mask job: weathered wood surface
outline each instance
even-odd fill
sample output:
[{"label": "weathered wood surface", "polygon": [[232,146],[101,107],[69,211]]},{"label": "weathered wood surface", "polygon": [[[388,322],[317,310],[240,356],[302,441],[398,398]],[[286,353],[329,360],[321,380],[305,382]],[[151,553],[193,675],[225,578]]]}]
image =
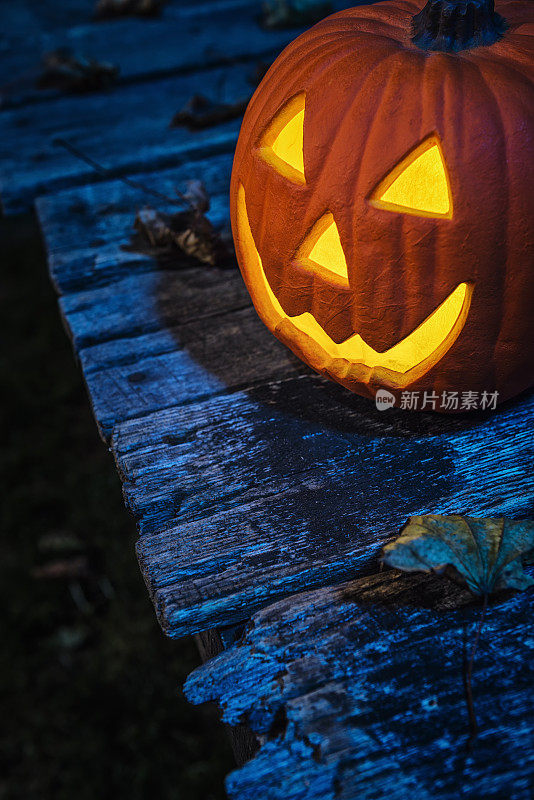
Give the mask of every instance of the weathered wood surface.
[{"label": "weathered wood surface", "polygon": [[[53,281],[65,304],[79,302],[87,312],[87,328],[93,330],[92,341],[112,338],[107,331],[98,332],[104,297],[109,296],[109,304],[124,335],[132,333],[132,326],[139,313],[144,313],[143,300],[152,296],[148,288],[135,302],[131,295],[139,273],[151,273],[159,278],[168,277],[154,258],[132,246],[133,226],[136,212],[146,204],[153,205],[163,211],[176,211],[177,207],[167,206],[141,190],[136,190],[118,180],[62,192],[49,199],[43,197],[36,206],[46,235],[49,264]],[[201,177],[211,198],[210,219],[217,229],[228,228],[228,185],[232,163],[232,154],[226,154],[197,161],[192,160],[182,166],[156,173],[136,175],[136,181],[173,199],[177,190],[185,190],[187,180]],[[120,305],[121,294],[114,296],[114,287],[119,279],[133,279],[125,294],[129,301]],[[203,292],[197,292],[197,306],[191,306],[192,298],[185,304],[190,311],[187,318],[193,319],[201,315],[199,305],[205,303]],[[97,286],[103,289],[96,304],[98,311],[90,306],[92,293]],[[152,323],[161,328],[158,308],[150,307]],[[208,270],[195,270],[199,280],[215,280]],[[229,273],[216,271],[214,275],[228,277]],[[85,340],[76,343],[77,348],[87,344]],[[172,274],[178,277],[183,273],[175,270]]]},{"label": "weathered wood surface", "polygon": [[[100,22],[91,21],[89,8],[77,4],[76,18],[86,12],[88,22],[68,28],[53,14],[51,19],[31,2],[18,9],[16,4],[7,4],[5,26],[8,33],[0,50],[0,84],[3,88],[3,109],[0,113],[0,200],[6,214],[28,209],[36,196],[99,179],[95,172],[56,143],[60,137],[106,166],[116,175],[163,168],[197,156],[233,151],[241,121],[234,120],[199,131],[169,127],[172,118],[194,94],[203,94],[217,103],[235,103],[249,99],[254,89],[254,75],[258,62],[269,63],[300,30],[268,31],[257,24],[261,9],[255,0],[221,0],[194,6],[169,2],[158,19],[123,19]],[[64,45],[79,53],[119,66],[120,78],[108,90],[76,95],[27,88],[27,82],[34,86],[41,54]],[[336,2],[334,8],[345,7],[351,3]]]},{"label": "weathered wood surface", "polygon": [[[426,512],[530,516],[534,505],[534,438],[532,434],[533,394],[516,399],[497,412],[450,417],[394,411],[379,412],[369,403],[312,374],[266,331],[252,309],[236,269],[163,269],[150,255],[131,252],[131,223],[143,196],[118,181],[73,189],[39,201],[38,208],[64,317],[83,367],[99,428],[110,443],[124,484],[124,496],[138,523],[141,538],[137,547],[142,569],[164,630],[173,637],[247,619],[253,611],[281,596],[369,572],[377,552],[410,515]],[[204,179],[213,197],[213,222],[220,227],[228,226],[226,194],[230,157],[220,156],[149,177],[151,184],[167,192],[191,176]]]},{"label": "weathered wood surface", "polygon": [[98,21],[93,16],[96,0],[74,3],[58,15],[58,7],[50,3],[24,3],[2,2],[4,34],[0,51],[0,81],[3,88],[3,106],[7,107],[38,100],[43,101],[55,96],[57,92],[35,89],[35,77],[39,75],[42,56],[61,47],[103,62],[110,62],[120,67],[118,82],[131,82],[184,71],[200,70],[244,57],[258,57],[282,49],[299,31],[281,31],[265,30],[258,25],[261,8],[255,0],[215,0],[193,4],[169,0],[155,18],[125,17]]},{"label": "weathered wood surface", "polygon": [[[185,3],[180,0],[167,0],[157,17],[147,18],[128,16],[104,20],[94,18],[95,0],[69,0],[68,9],[58,4],[36,0],[2,0],[1,5],[3,35],[0,44],[0,98],[4,108],[50,99],[58,93],[51,90],[38,90],[35,86],[44,54],[63,47],[100,61],[115,63],[120,69],[118,82],[130,82],[180,72],[197,70],[243,58],[271,56],[298,35],[301,29],[268,30],[258,24],[262,12],[261,5],[257,0],[202,0],[198,3]],[[334,0],[332,10],[363,4],[364,0],[349,2]]]},{"label": "weathered wood surface", "polygon": [[532,616],[532,592],[497,598],[489,609],[481,635],[473,673],[473,691],[479,734],[468,748],[469,728],[463,681],[464,646],[470,652],[480,611],[470,596],[443,579],[388,573],[288,598],[256,614],[241,641],[192,674],[185,685],[186,695],[194,703],[217,700],[228,724],[248,723],[261,741],[260,750],[252,760],[229,776],[227,787],[231,800],[381,800],[386,797],[392,800],[457,800],[460,796],[476,800],[530,800],[534,793],[534,630]]},{"label": "weathered wood surface", "polygon": [[235,102],[248,98],[252,91],[243,66],[237,65],[184,76],[171,77],[151,82],[149,90],[141,91],[136,83],[93,94],[52,100],[44,108],[38,104],[0,113],[0,195],[4,210],[9,213],[25,209],[36,196],[69,186],[96,181],[99,177],[96,172],[57,143],[58,137],[65,139],[92,158],[110,168],[112,174],[136,173],[175,165],[198,156],[233,150],[241,121],[233,120],[199,131],[170,127],[172,116],[196,93],[202,92],[224,102]]},{"label": "weathered wood surface", "polygon": [[[96,415],[102,433],[108,437],[118,421],[211,394],[271,377],[297,374],[301,368],[295,358],[279,345],[257,321],[248,296],[235,269],[162,270],[152,257],[131,251],[132,225],[136,210],[147,198],[119,182],[85,187],[39,202],[40,219],[48,240],[51,270],[59,292],[68,292],[61,300],[62,311],[72,331],[74,343],[86,373],[102,390],[91,392]],[[228,225],[226,192],[232,157],[226,156],[187,166],[147,180],[147,184],[170,194],[187,179],[201,175],[212,197],[211,221],[217,226]],[[238,359],[228,360],[225,353],[242,351],[243,338],[248,339],[248,350]],[[71,291],[83,285],[84,292]]]},{"label": "weathered wood surface", "polygon": [[[261,53],[273,54],[296,32],[268,33],[257,27],[254,2],[227,0],[193,8],[170,2],[161,20],[85,23],[85,0],[75,0],[78,28],[69,29],[28,0],[17,13],[31,20],[31,34],[17,56],[21,65],[63,38],[97,57],[120,61],[121,77],[114,89],[82,97],[16,92],[0,116],[0,173],[3,203],[12,212],[44,192],[56,191],[36,204],[63,317],[82,367],[99,429],[113,451],[127,503],[139,525],[138,559],[163,628],[171,637],[200,632],[204,649],[228,647],[191,677],[186,688],[192,701],[218,700],[229,724],[250,727],[263,745],[251,760],[228,778],[229,795],[240,800],[344,800],[382,798],[531,798],[532,787],[532,631],[528,595],[501,599],[490,609],[476,662],[474,688],[481,733],[469,754],[465,748],[468,730],[462,683],[462,647],[465,629],[472,639],[477,613],[465,594],[431,578],[377,573],[379,551],[410,515],[426,512],[531,516],[534,508],[534,394],[524,395],[494,413],[450,417],[376,410],[373,405],[314,375],[266,331],[256,316],[234,263],[214,270],[154,257],[132,234],[136,210],[145,203],[172,210],[116,180],[105,182],[53,142],[60,135],[119,175],[135,174],[145,184],[171,197],[191,178],[203,179],[211,198],[210,220],[229,236],[227,191],[238,119],[198,133],[168,127],[171,117],[195,91],[231,103],[251,94],[250,74]],[[238,625],[262,607],[240,642]],[[248,733],[238,752],[253,754],[254,744]],[[349,584],[278,598],[350,579]]]}]

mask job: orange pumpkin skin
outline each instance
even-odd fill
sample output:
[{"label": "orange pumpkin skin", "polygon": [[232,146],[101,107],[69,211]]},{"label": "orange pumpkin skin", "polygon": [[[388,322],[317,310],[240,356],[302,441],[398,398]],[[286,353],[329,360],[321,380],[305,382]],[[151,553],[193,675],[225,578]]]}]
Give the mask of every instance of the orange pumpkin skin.
[{"label": "orange pumpkin skin", "polygon": [[[534,2],[497,2],[496,9],[507,21],[505,37],[492,45],[454,53],[423,51],[410,41],[411,21],[423,5],[409,0],[395,0],[340,12],[320,22],[289,45],[273,64],[248,105],[237,145],[231,183],[231,219],[239,266],[257,311],[270,330],[308,365],[359,394],[372,397],[380,387],[390,390],[398,400],[402,392],[498,392],[499,403],[534,384]],[[378,353],[383,353],[417,329],[462,282],[472,289],[470,304],[458,331],[429,360],[404,371],[352,362],[295,323],[295,317],[309,311],[330,339],[338,345],[357,333]],[[448,174],[452,203],[452,218],[434,218],[376,208],[369,197],[382,179],[430,134],[438,137]],[[291,181],[260,156],[260,143],[271,121],[290,99],[304,92],[303,154],[305,182]],[[339,286],[295,262],[295,255],[315,223],[328,211],[334,216],[347,265],[349,286]],[[275,307],[259,277],[251,241],[259,255],[269,287],[282,309]],[[438,399],[436,410],[447,410]]]}]

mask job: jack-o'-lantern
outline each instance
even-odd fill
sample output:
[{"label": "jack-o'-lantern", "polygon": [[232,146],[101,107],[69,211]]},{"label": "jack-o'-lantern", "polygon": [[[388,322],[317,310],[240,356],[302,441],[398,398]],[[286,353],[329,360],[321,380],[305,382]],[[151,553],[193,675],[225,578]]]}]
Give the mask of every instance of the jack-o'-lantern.
[{"label": "jack-o'-lantern", "polygon": [[[533,385],[534,372],[534,2],[482,0],[432,0],[423,8],[412,0],[394,0],[335,13],[299,37],[275,61],[255,93],[245,115],[235,155],[231,191],[232,226],[240,268],[258,314],[273,333],[310,366],[359,394],[372,397],[380,387],[399,397],[406,389],[442,395],[447,392],[498,392],[499,402]],[[449,410],[438,400],[436,410]]]}]

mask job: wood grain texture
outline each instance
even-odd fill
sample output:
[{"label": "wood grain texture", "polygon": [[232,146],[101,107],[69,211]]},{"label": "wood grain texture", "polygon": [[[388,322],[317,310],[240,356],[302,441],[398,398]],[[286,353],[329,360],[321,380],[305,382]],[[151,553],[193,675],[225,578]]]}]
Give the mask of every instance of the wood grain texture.
[{"label": "wood grain texture", "polygon": [[[242,765],[248,761],[254,756],[258,749],[259,744],[256,738],[248,726],[239,723],[235,726],[225,725],[226,731],[230,740],[235,760],[238,765]],[[194,636],[196,644],[203,662],[207,662],[223,651],[227,647],[226,636],[220,634],[219,630],[212,630],[199,633]]]},{"label": "wood grain texture", "polygon": [[[95,20],[93,14],[95,2],[72,2],[61,16],[53,3],[6,3],[3,12],[3,24],[6,34],[3,41],[0,80],[4,86],[3,107],[12,107],[37,101],[45,102],[57,96],[58,92],[37,90],[34,84],[43,54],[59,48],[67,48],[100,61],[115,63],[120,69],[119,83],[151,79],[174,73],[195,71],[241,58],[272,53],[284,47],[299,31],[267,31],[257,25],[258,7],[254,0],[216,0],[194,4],[169,0],[156,18],[144,19],[128,16],[111,20]],[[19,81],[12,82],[19,75]]]},{"label": "wood grain texture", "polygon": [[[178,211],[182,206],[166,204],[143,190],[130,187],[119,180],[76,187],[38,200],[36,205],[41,225],[46,236],[49,265],[53,281],[58,292],[65,297],[64,303],[78,302],[87,307],[88,291],[101,286],[105,286],[121,278],[134,278],[130,287],[131,292],[137,275],[146,272],[163,272],[155,258],[132,247],[133,228],[136,211],[146,205],[155,206],[159,211]],[[216,228],[229,230],[228,205],[228,186],[233,156],[229,153],[200,160],[191,160],[184,164],[167,170],[138,174],[135,179],[149,190],[154,190],[173,199],[178,191],[185,191],[188,180],[201,178],[211,198],[209,219]],[[130,320],[136,309],[124,306],[116,311]],[[70,296],[79,291],[84,292],[71,300]],[[198,272],[198,280],[210,280],[200,276],[204,273]],[[175,266],[180,267],[180,258],[176,257]],[[202,302],[202,292],[198,292],[198,302]],[[145,300],[152,293],[147,290]],[[98,324],[98,319],[94,319],[92,324]]]},{"label": "wood grain texture", "polygon": [[[167,336],[155,335],[136,338],[132,345],[113,342],[83,351],[81,357],[83,365],[90,368],[86,378],[89,384],[95,415],[104,438],[108,438],[117,425],[126,420],[138,418],[161,410],[241,388],[248,388],[261,381],[296,374],[301,368],[258,323],[252,308],[225,315],[209,317],[167,331]],[[239,359],[228,360],[228,353],[242,352],[244,336],[248,346]]]},{"label": "wood grain texture", "polygon": [[[89,8],[76,3],[73,17],[75,24],[70,27],[56,15],[47,14],[30,3],[17,10],[18,4],[7,4],[8,14],[4,24],[8,33],[0,49],[0,80],[3,109],[0,115],[0,200],[6,214],[27,210],[37,196],[99,179],[94,171],[55,143],[59,136],[109,168],[114,175],[161,169],[198,156],[233,151],[241,121],[234,120],[199,131],[169,127],[172,118],[194,94],[203,94],[216,103],[235,103],[249,99],[255,87],[254,76],[258,63],[269,64],[283,48],[302,31],[298,29],[276,31],[263,29],[258,22],[260,10],[255,0],[222,0],[198,4],[168,3],[159,19],[122,19],[98,22],[91,20]],[[107,90],[78,95],[34,89],[42,54],[63,47],[92,58],[119,66],[120,78]],[[337,2],[333,7],[344,8],[348,3]]]},{"label": "wood grain texture", "polygon": [[[118,422],[233,388],[247,387],[259,381],[299,373],[302,368],[295,358],[277,343],[256,319],[251,302],[236,269],[193,268],[180,262],[179,253],[167,270],[152,256],[132,250],[132,225],[136,210],[147,198],[142,193],[118,181],[73,189],[38,202],[39,218],[48,243],[49,264],[57,290],[63,294],[59,305],[88,381],[91,374],[90,393],[99,428],[106,439]],[[220,192],[228,183],[232,157],[224,155],[157,174],[140,178],[150,187],[174,197],[177,188],[184,190],[188,179],[201,177],[211,197],[210,221],[218,228],[228,228],[227,197]],[[239,359],[228,359],[227,354],[240,352]],[[244,338],[249,345],[244,352],[242,346]]]},{"label": "wood grain texture", "polygon": [[260,796],[266,800],[372,800],[389,796],[395,800],[468,797],[472,800],[528,800],[532,797],[534,768],[533,725],[533,656],[532,593],[498,597],[489,609],[476,656],[473,686],[479,733],[470,750],[467,746],[469,731],[462,676],[464,641],[472,642],[480,609],[467,594],[441,579],[387,572],[365,579],[288,598],[260,612],[252,619],[241,641],[192,674],[184,687],[188,698],[195,703],[215,700],[221,705],[223,719],[230,724],[248,723],[262,743],[255,758],[229,776],[226,784],[231,799],[248,800]]},{"label": "wood grain texture", "polygon": [[[164,630],[172,637],[248,619],[252,612],[280,596],[374,571],[378,551],[412,514],[455,513],[531,516],[534,504],[532,413],[534,395],[523,396],[492,413],[453,417],[376,410],[372,404],[311,373],[265,330],[253,311],[238,274],[232,270],[164,269],[150,256],[130,251],[131,223],[140,201],[139,193],[117,181],[68,190],[37,204],[65,321],[82,364],[97,422],[112,448],[124,486],[124,495],[142,534],[138,549],[142,569]],[[230,167],[229,156],[218,156],[150,176],[150,184],[168,192],[194,177],[203,179],[213,195],[212,221],[223,230],[228,224],[226,197],[220,193]]]},{"label": "wood grain texture", "polygon": [[220,102],[236,102],[250,97],[252,88],[241,65],[155,80],[142,92],[137,84],[120,85],[103,92],[88,95],[59,97],[47,103],[45,108],[40,104],[29,105],[15,110],[5,110],[0,117],[0,194],[4,210],[10,213],[26,209],[36,196],[71,186],[95,181],[98,177],[92,168],[57,144],[57,137],[65,139],[84,153],[110,169],[112,175],[140,173],[148,170],[173,166],[195,157],[233,151],[240,123],[238,119],[191,133],[187,128],[169,128],[172,117],[194,94],[202,93]]},{"label": "wood grain texture", "polygon": [[[170,74],[190,72],[240,59],[271,57],[299,34],[302,29],[267,30],[257,24],[261,13],[257,0],[203,0],[197,3],[168,0],[156,18],[126,17],[95,21],[93,14],[96,3],[91,0],[70,0],[67,10],[52,2],[43,3],[38,0],[19,0],[15,3],[3,2],[2,7],[3,36],[0,45],[0,97],[3,108],[19,107],[32,102],[46,102],[58,96],[59,92],[51,90],[39,90],[34,86],[43,54],[64,47],[101,61],[111,61],[120,67],[119,82],[145,81]],[[342,2],[335,0],[332,5],[337,10],[369,1]]]},{"label": "wood grain texture", "polygon": [[435,415],[417,418],[382,414],[320,378],[304,377],[256,386],[250,390],[207,400],[118,425],[111,441],[124,482],[125,499],[136,517],[142,536],[137,548],[142,568],[163,627],[170,635],[181,635],[191,627],[204,627],[214,620],[238,621],[277,596],[374,570],[377,552],[408,518],[424,509],[430,513],[472,512],[530,517],[533,508],[531,415],[532,399],[487,419],[445,421]]}]

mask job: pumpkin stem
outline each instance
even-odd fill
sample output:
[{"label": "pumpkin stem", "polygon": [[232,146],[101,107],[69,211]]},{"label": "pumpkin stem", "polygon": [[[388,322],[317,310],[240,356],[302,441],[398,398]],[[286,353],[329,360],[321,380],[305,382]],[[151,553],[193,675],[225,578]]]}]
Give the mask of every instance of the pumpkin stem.
[{"label": "pumpkin stem", "polygon": [[491,45],[503,36],[507,22],[494,10],[494,0],[429,0],[422,11],[413,17],[412,26],[412,41],[419,47],[426,50],[438,50],[452,52],[480,46]]}]

